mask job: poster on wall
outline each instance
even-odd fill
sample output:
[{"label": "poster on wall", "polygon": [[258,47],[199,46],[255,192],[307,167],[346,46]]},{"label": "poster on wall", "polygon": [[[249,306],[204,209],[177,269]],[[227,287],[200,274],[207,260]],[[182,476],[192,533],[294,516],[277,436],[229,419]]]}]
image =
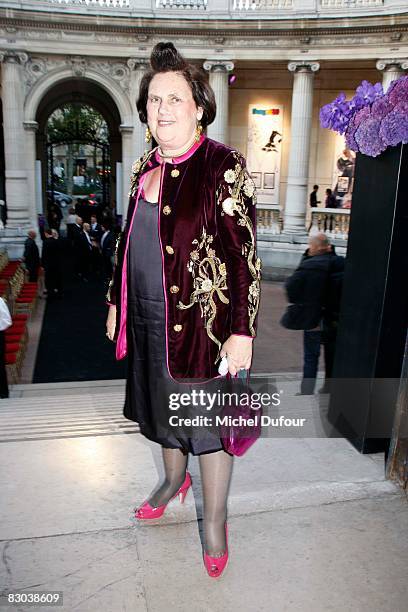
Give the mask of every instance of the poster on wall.
[{"label": "poster on wall", "polygon": [[257,189],[258,201],[263,204],[279,204],[279,193],[281,158],[281,152],[283,137],[283,105],[273,105],[267,106],[259,105],[249,105],[248,132],[247,165]]},{"label": "poster on wall", "polygon": [[354,185],[354,174],[356,153],[345,146],[345,140],[343,136],[337,134],[336,138],[333,170],[332,191],[337,203],[337,208],[351,208],[353,187]]}]

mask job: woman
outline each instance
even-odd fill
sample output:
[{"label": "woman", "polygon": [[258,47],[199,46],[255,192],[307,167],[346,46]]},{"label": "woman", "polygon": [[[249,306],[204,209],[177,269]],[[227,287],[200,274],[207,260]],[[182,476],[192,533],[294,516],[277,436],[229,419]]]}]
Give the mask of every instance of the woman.
[{"label": "woman", "polygon": [[9,398],[9,392],[6,367],[5,352],[6,345],[5,336],[5,330],[9,328],[12,324],[11,316],[6,301],[0,297],[0,398]]},{"label": "woman", "polygon": [[220,577],[228,558],[226,517],[227,501],[233,457],[224,450],[216,430],[169,427],[169,398],[194,388],[199,382],[205,388],[214,390],[221,380],[218,371],[221,357],[227,356],[229,373],[233,376],[241,369],[250,369],[259,303],[260,262],[255,253],[255,220],[256,214],[254,185],[238,152],[205,137],[201,131],[215,118],[215,99],[203,73],[185,62],[171,43],[158,43],[151,54],[151,69],[142,78],[137,106],[141,121],[147,124],[147,141],[152,137],[159,145],[134,164],[126,226],[117,245],[115,267],[107,298],[110,307],[107,322],[107,336],[117,342],[116,355],[119,360],[128,354],[129,367],[124,416],[138,422],[143,435],[161,444],[166,479],[136,511],[136,519],[145,520],[161,516],[168,502],[178,494],[182,502],[192,482],[187,469],[188,452],[199,456],[204,502],[204,560],[209,576]]}]

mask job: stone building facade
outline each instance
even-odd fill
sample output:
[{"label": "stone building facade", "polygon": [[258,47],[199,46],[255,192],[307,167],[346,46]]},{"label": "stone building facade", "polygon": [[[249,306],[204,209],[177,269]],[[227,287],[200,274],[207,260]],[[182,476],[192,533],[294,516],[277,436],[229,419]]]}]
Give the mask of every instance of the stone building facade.
[{"label": "stone building facade", "polygon": [[[165,40],[171,40],[186,57],[206,70],[216,95],[218,110],[216,121],[208,128],[208,135],[248,154],[248,107],[283,107],[283,135],[279,181],[279,201],[272,206],[259,198],[260,242],[267,263],[280,262],[277,252],[282,253],[283,262],[297,257],[304,241],[309,192],[315,182],[322,190],[332,185],[336,143],[335,135],[319,127],[318,110],[341,90],[350,95],[364,78],[372,82],[382,81],[385,87],[408,69],[408,8],[405,0],[40,0],[3,1],[0,6],[0,71],[2,126],[1,148],[4,153],[4,168],[0,168],[0,197],[7,200],[8,222],[0,237],[3,244],[8,244],[12,255],[18,256],[27,228],[37,224],[37,215],[44,210],[44,126],[50,114],[63,102],[80,100],[101,111],[109,126],[117,208],[121,214],[126,212],[129,174],[132,163],[145,149],[144,126],[140,124],[135,106],[139,83],[153,44]],[[275,213],[282,220],[278,230],[273,224]]]}]

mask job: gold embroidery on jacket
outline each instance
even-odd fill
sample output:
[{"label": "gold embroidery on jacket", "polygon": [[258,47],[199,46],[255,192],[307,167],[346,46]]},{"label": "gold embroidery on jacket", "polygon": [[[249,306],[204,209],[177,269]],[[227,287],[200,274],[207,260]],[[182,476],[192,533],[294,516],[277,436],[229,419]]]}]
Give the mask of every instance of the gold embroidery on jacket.
[{"label": "gold embroidery on jacket", "polygon": [[215,361],[217,361],[221,347],[221,343],[214,335],[212,331],[212,325],[216,315],[217,310],[217,306],[214,299],[215,295],[226,305],[230,302],[223,292],[228,289],[226,281],[227,272],[225,264],[216,255],[215,251],[211,246],[213,239],[213,235],[207,234],[204,227],[200,239],[193,239],[192,244],[197,246],[190,254],[190,258],[187,264],[188,271],[192,274],[193,280],[193,290],[190,296],[190,300],[188,304],[183,304],[180,300],[176,306],[180,309],[187,309],[198,303],[200,307],[201,313],[207,333],[211,340],[217,344],[219,350]]},{"label": "gold embroidery on jacket", "polygon": [[249,233],[249,239],[242,244],[242,255],[246,258],[249,270],[253,280],[249,286],[248,295],[249,332],[255,336],[254,323],[259,308],[261,268],[262,264],[260,258],[256,256],[256,249],[253,225],[251,219],[248,215],[248,206],[246,202],[246,198],[252,198],[251,204],[256,205],[256,198],[255,185],[246,168],[241,165],[239,155],[234,151],[232,154],[236,162],[234,169],[230,168],[224,172],[224,179],[228,186],[228,191],[229,197],[222,199],[225,194],[221,186],[217,191],[217,202],[222,207],[221,215],[235,216],[235,212],[238,215],[237,224],[241,226],[246,227]]},{"label": "gold embroidery on jacket", "polygon": [[132,173],[130,179],[130,186],[129,197],[133,196],[136,194],[138,182],[140,175],[144,168],[147,162],[155,151],[153,148],[153,150],[145,152],[143,156],[142,156],[133,163],[132,168]]}]

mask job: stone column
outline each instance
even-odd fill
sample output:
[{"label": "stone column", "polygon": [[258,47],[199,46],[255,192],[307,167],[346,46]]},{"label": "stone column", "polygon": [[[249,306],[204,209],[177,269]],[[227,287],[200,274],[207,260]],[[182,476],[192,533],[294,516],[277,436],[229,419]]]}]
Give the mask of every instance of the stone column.
[{"label": "stone column", "polygon": [[383,88],[385,94],[391,82],[395,80],[404,75],[404,73],[408,68],[408,59],[379,59],[376,64],[376,68],[383,73],[382,84]]},{"label": "stone column", "polygon": [[217,108],[216,117],[213,123],[208,126],[207,131],[207,136],[224,144],[228,144],[228,96],[229,92],[228,77],[229,73],[233,70],[234,66],[233,61],[217,60],[206,60],[203,65],[204,69],[209,72],[209,82],[214,92],[216,101]]},{"label": "stone column", "polygon": [[28,207],[29,222],[32,227],[36,228],[38,224],[38,220],[37,199],[41,197],[42,194],[38,194],[36,175],[36,135],[38,128],[38,123],[34,121],[28,121],[23,123],[24,127],[25,148],[26,160],[28,193],[31,195],[26,200]]},{"label": "stone column", "polygon": [[27,180],[26,163],[25,135],[23,123],[24,104],[23,85],[23,67],[28,59],[28,54],[21,52],[8,51],[0,53],[0,62],[2,62],[2,87],[3,121],[5,161],[6,197],[8,212],[7,229],[20,229],[24,230],[30,225],[30,217],[28,203],[29,198],[34,196],[29,193]]},{"label": "stone column", "polygon": [[318,62],[289,62],[288,70],[294,73],[291,120],[291,137],[289,157],[288,178],[284,218],[284,233],[306,233],[305,224],[308,197],[307,190],[311,131],[312,123],[313,97],[313,80],[314,74],[320,67]]},{"label": "stone column", "polygon": [[130,178],[132,165],[137,156],[134,155],[133,144],[133,135],[134,131],[133,126],[121,125],[119,129],[122,135],[122,202],[123,220],[125,217],[127,212],[129,196],[128,196],[130,188]]},{"label": "stone column", "polygon": [[[129,96],[132,108],[134,121],[133,142],[133,161],[142,155],[146,149],[150,148],[150,144],[145,143],[145,138],[146,126],[140,122],[140,121],[136,107],[136,103],[139,95],[140,82],[144,74],[147,70],[149,66],[148,61],[144,59],[134,58],[128,58],[127,63],[130,70],[130,75]],[[124,173],[130,175],[131,168],[123,167]]]}]

